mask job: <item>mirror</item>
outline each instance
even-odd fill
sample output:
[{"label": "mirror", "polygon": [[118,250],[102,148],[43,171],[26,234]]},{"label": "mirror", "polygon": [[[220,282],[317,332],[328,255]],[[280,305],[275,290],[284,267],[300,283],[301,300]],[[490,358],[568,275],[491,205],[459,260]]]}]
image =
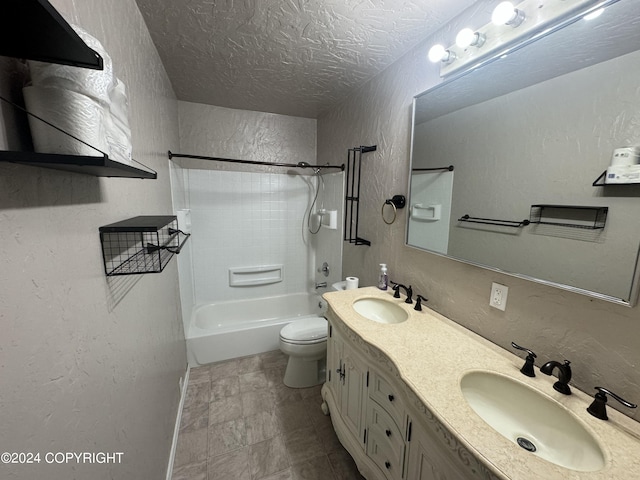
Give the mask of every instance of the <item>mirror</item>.
[{"label": "mirror", "polygon": [[640,184],[596,186],[592,185],[610,165],[615,148],[640,145],[640,31],[633,1],[621,0],[609,4],[600,17],[588,21],[575,16],[552,33],[511,50],[506,57],[494,58],[415,97],[406,244],[415,247],[487,268],[626,305],[633,305],[637,296],[637,265],[640,237]]}]

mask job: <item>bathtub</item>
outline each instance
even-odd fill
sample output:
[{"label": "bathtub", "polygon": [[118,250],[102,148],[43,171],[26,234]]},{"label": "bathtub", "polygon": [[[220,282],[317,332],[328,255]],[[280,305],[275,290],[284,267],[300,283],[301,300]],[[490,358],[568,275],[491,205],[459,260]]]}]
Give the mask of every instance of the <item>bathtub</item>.
[{"label": "bathtub", "polygon": [[186,339],[189,365],[195,366],[279,349],[279,332],[287,324],[306,317],[324,315],[327,305],[318,294],[299,293],[263,298],[214,303],[197,306],[193,311]]}]

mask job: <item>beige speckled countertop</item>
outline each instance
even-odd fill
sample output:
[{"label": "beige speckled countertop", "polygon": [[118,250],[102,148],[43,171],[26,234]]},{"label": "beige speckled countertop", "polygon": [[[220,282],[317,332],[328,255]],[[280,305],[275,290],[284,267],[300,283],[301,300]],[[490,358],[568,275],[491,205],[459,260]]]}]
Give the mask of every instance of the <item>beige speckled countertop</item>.
[{"label": "beige speckled countertop", "polygon": [[[568,396],[557,392],[551,387],[557,378],[541,374],[536,366],[536,378],[529,378],[519,372],[525,360],[488,341],[426,307],[420,313],[401,299],[394,299],[392,290],[384,292],[374,287],[327,293],[323,295],[330,307],[345,324],[365,341],[383,351],[395,365],[401,377],[435,416],[464,444],[498,476],[514,480],[549,479],[576,479],[621,480],[640,479],[640,424],[608,406],[609,421],[599,420],[587,413],[586,409],[592,401],[592,397],[572,386],[573,395]],[[598,440],[607,460],[604,469],[593,472],[575,471],[558,466],[527,452],[492,429],[468,405],[459,387],[460,378],[470,370],[484,370],[504,374],[534,388],[558,402],[573,413]],[[381,324],[367,319],[355,312],[351,304],[356,300],[365,297],[381,297],[397,303],[409,313],[408,321],[397,324]]]}]

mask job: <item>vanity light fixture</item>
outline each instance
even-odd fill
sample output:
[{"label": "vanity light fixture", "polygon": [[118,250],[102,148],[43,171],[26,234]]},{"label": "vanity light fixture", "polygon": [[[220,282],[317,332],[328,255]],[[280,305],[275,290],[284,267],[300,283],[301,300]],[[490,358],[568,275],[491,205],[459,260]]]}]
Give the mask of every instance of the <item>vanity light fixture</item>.
[{"label": "vanity light fixture", "polygon": [[477,29],[465,28],[457,34],[455,44],[449,47],[437,45],[430,49],[429,58],[432,62],[440,64],[440,76],[445,77],[465,69],[482,64],[490,58],[508,54],[518,41],[531,42],[553,31],[566,22],[576,21],[581,18],[592,18],[604,7],[619,0],[524,0],[517,4],[507,1],[500,1],[493,10],[490,22]]}]

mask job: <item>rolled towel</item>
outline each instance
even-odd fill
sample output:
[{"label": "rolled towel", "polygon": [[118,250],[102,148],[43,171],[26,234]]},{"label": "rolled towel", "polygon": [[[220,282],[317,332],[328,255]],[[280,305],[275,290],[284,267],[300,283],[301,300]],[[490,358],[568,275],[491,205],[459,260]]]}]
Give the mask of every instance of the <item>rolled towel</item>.
[{"label": "rolled towel", "polygon": [[[23,88],[25,104],[28,111],[107,154],[109,145],[106,140],[105,117],[108,113],[103,106],[93,99],[85,95],[64,89],[30,86]],[[100,156],[99,152],[29,115],[29,122],[35,152],[96,156]]]}]

